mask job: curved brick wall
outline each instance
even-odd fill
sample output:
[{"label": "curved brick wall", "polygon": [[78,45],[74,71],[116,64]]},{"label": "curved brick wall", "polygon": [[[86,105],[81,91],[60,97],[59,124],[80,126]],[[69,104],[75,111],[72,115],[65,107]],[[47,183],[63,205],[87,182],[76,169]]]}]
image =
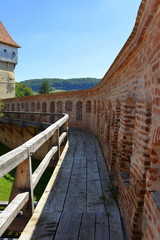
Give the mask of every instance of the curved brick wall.
[{"label": "curved brick wall", "polygon": [[137,240],[140,239],[160,239],[160,212],[159,203],[160,177],[160,104],[160,0],[143,0],[140,6],[137,17],[135,26],[130,36],[124,46],[99,85],[89,90],[77,91],[56,94],[40,95],[29,97],[17,98],[5,100],[7,109],[10,110],[60,112],[67,112],[70,116],[70,126],[90,128],[98,137],[104,152],[110,173],[114,175],[115,183],[119,185],[120,192],[118,199],[122,214],[129,238]]}]

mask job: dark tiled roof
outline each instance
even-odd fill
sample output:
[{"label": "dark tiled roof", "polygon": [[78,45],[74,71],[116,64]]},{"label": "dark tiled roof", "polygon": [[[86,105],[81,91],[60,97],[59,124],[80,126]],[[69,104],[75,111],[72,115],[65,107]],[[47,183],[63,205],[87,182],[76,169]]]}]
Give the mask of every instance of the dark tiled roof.
[{"label": "dark tiled roof", "polygon": [[0,43],[3,43],[8,45],[13,46],[17,48],[21,47],[11,38],[11,37],[5,28],[1,21],[0,22]]}]

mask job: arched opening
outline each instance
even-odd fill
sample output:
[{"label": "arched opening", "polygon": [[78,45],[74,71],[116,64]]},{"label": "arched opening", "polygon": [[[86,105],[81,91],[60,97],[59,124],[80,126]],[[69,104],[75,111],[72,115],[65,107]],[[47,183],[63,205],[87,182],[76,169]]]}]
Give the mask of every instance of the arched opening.
[{"label": "arched opening", "polygon": [[119,154],[118,158],[121,175],[123,179],[127,179],[128,182],[130,175],[130,168],[132,152],[133,142],[134,133],[135,121],[135,101],[131,98],[130,97],[123,103],[121,111],[121,117],[119,133],[118,150]]},{"label": "arched opening", "polygon": [[17,111],[20,111],[20,103],[17,103]]},{"label": "arched opening", "polygon": [[94,100],[94,114],[96,114],[96,100]]},{"label": "arched opening", "polygon": [[69,112],[73,111],[72,110],[73,105],[72,101],[66,101],[65,106],[65,110]]},{"label": "arched opening", "polygon": [[[51,101],[50,104],[50,113],[55,113],[55,105],[54,101]],[[52,124],[55,120],[55,117],[54,116],[50,116],[50,121]]]},{"label": "arched opening", "polygon": [[[31,104],[31,112],[35,112],[35,103],[33,101]],[[33,121],[34,121],[35,118],[33,114],[30,116],[30,120]]]},{"label": "arched opening", "polygon": [[112,116],[112,105],[110,100],[109,99],[107,106],[107,115],[105,116],[106,122],[107,123],[106,126],[106,138],[105,136],[106,142],[108,142],[109,144],[110,140],[110,134],[111,126],[111,122],[112,118],[111,120]]},{"label": "arched opening", "polygon": [[30,104],[26,103],[24,105],[24,110],[25,112],[29,112],[29,105]]},{"label": "arched opening", "polygon": [[24,110],[24,103],[21,103],[21,109]]},{"label": "arched opening", "polygon": [[78,121],[82,121],[82,115],[83,107],[83,103],[80,101],[78,101],[76,105],[76,120]]},{"label": "arched opening", "polygon": [[14,104],[11,104],[11,111],[14,111]]},{"label": "arched opening", "polygon": [[41,106],[40,102],[37,102],[37,110],[40,110]]},{"label": "arched opening", "polygon": [[91,101],[88,100],[86,103],[86,113],[91,113]]},{"label": "arched opening", "polygon": [[58,101],[57,104],[57,113],[62,113],[63,111],[63,106],[61,101]]},{"label": "arched opening", "polygon": [[47,104],[48,103],[44,102],[42,104],[42,112],[45,113],[46,113],[47,108]]}]

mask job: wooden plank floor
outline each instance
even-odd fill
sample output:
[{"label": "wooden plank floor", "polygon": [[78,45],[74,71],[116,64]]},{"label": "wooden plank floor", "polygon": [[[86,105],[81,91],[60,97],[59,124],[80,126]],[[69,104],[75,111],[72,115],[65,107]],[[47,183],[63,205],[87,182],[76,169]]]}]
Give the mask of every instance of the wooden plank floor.
[{"label": "wooden plank floor", "polygon": [[69,134],[69,147],[65,153],[65,157],[60,159],[55,169],[51,179],[41,199],[38,204],[32,217],[19,239],[28,240],[30,239],[35,240],[39,239],[48,240],[124,240],[123,236],[119,210],[115,201],[110,194],[106,199],[111,203],[108,205],[99,197],[106,194],[105,188],[110,185],[109,176],[101,152],[98,142],[91,132],[82,130],[72,129]]}]

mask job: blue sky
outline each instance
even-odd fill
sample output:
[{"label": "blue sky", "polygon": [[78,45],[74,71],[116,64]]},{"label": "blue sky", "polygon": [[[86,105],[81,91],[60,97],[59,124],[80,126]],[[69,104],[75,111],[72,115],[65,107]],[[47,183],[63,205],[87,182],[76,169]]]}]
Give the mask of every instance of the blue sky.
[{"label": "blue sky", "polygon": [[93,77],[102,78],[105,74],[132,31],[135,22],[138,9],[141,1],[137,0],[132,1],[128,0],[57,0],[6,0],[1,2],[1,20],[12,37],[22,47],[19,50],[19,61],[15,71],[16,81],[20,81],[28,79],[49,77],[58,78]]}]

